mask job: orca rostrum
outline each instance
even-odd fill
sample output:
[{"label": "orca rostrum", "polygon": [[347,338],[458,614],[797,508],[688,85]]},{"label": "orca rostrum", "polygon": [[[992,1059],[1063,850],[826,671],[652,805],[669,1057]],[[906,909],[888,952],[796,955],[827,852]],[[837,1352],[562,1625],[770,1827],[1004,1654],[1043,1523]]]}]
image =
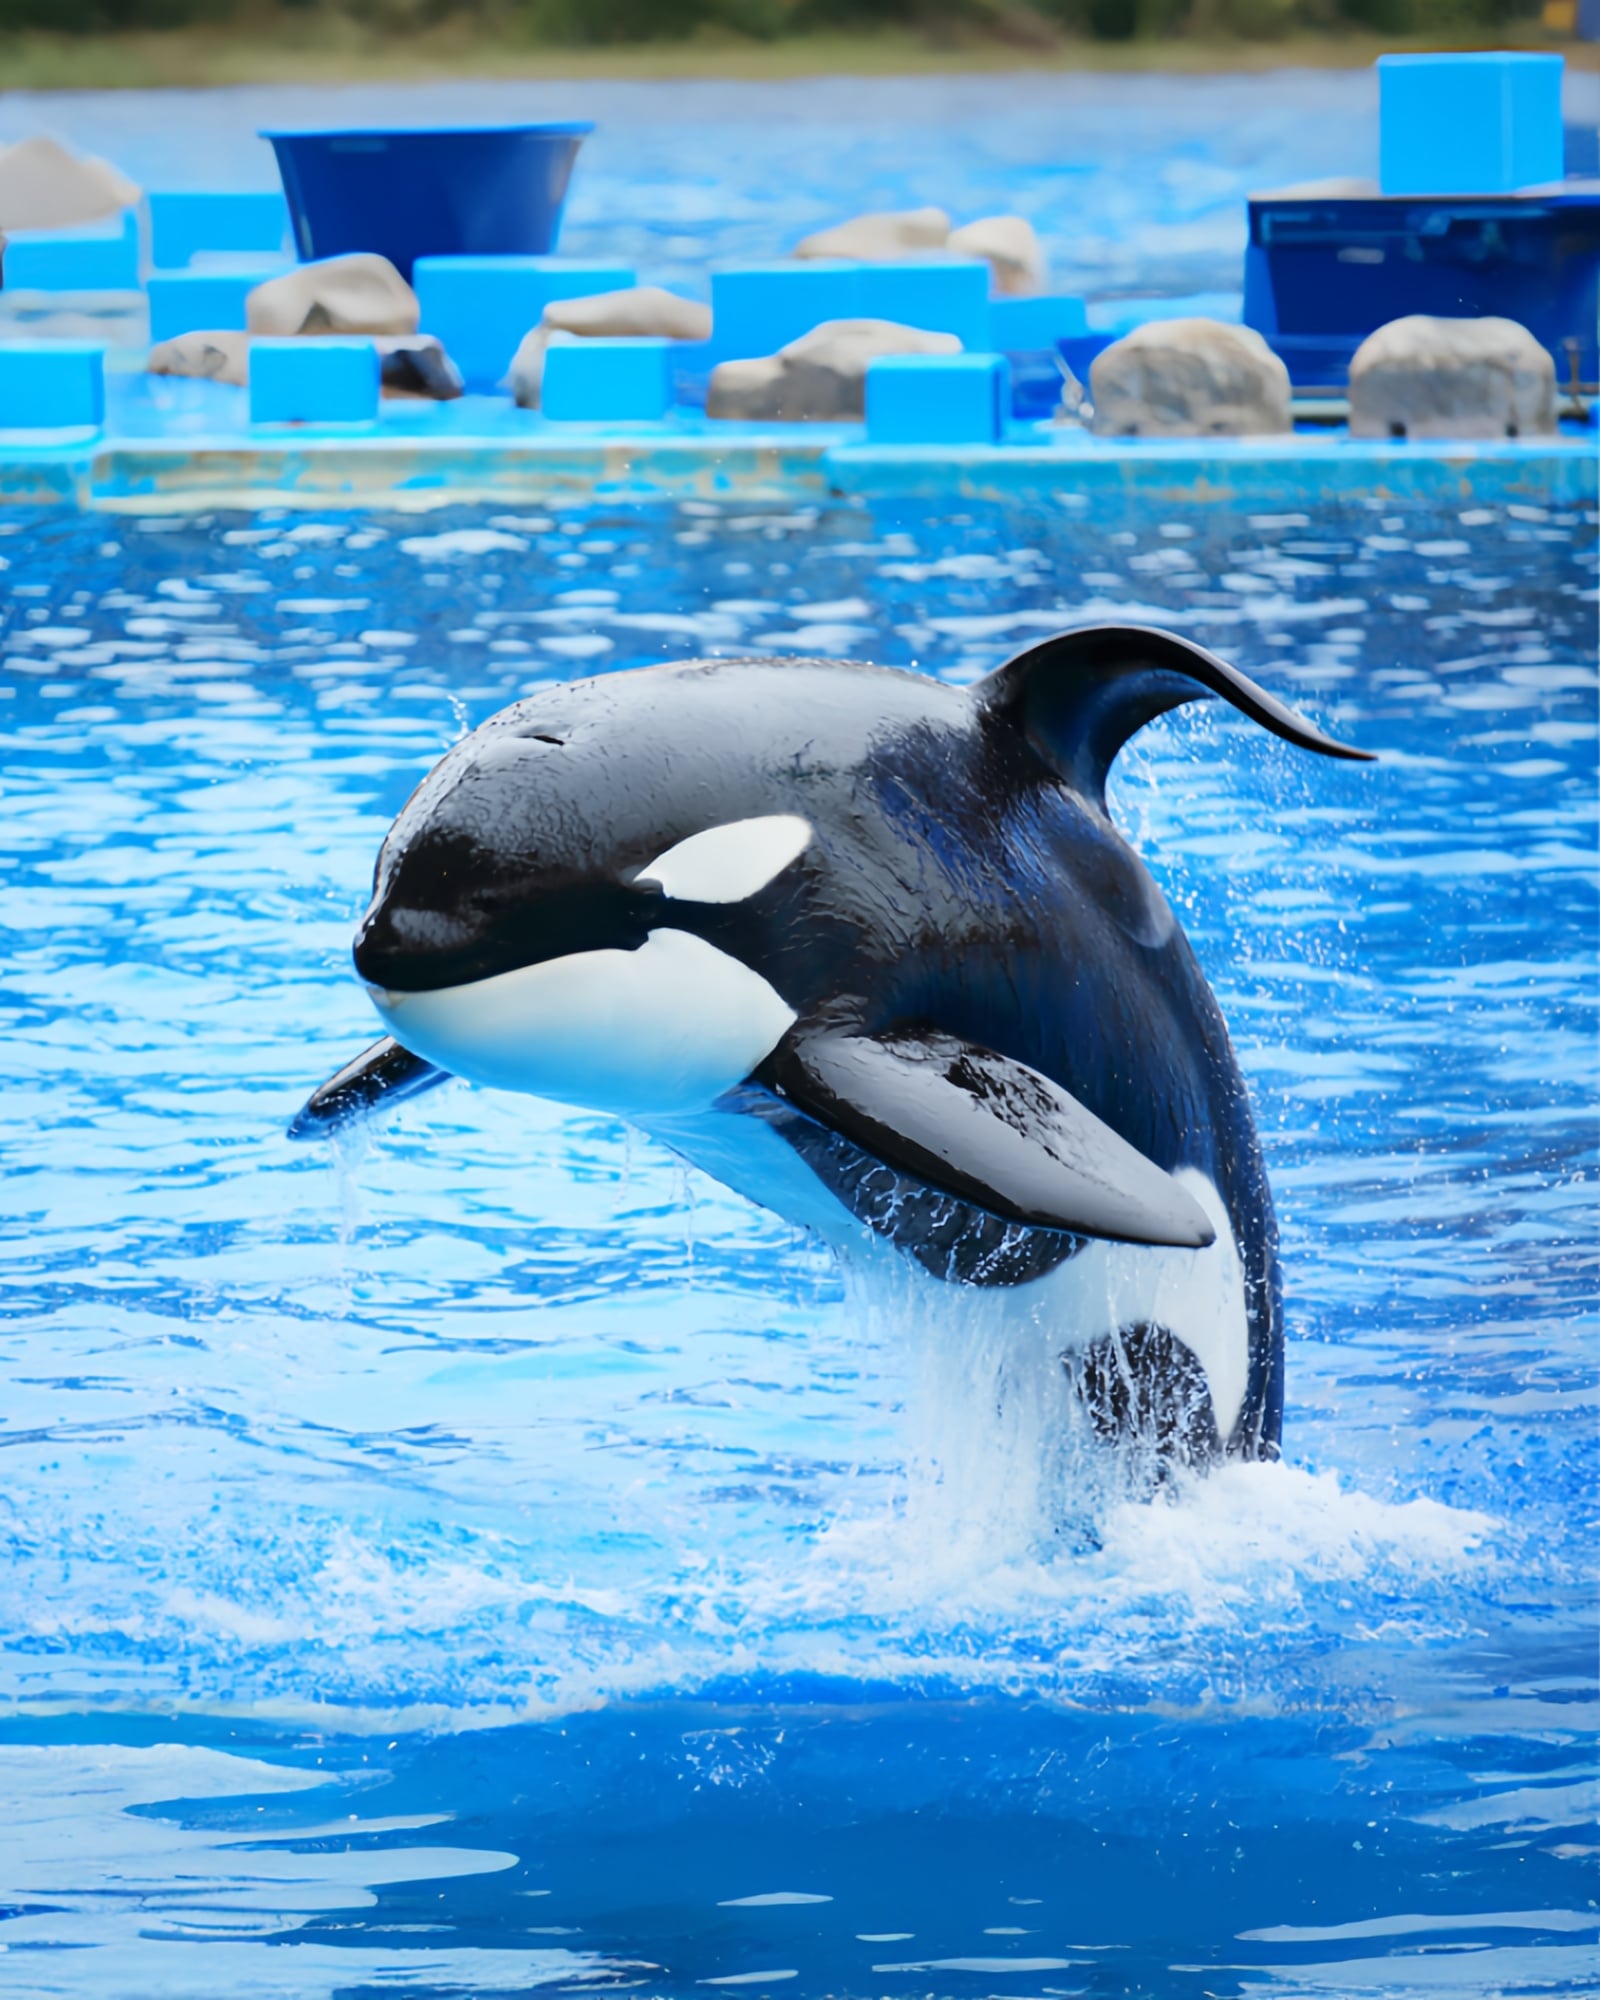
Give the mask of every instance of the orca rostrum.
[{"label": "orca rostrum", "polygon": [[408,800],[383,844],[353,959],[390,1033],[314,1092],[290,1130],[312,1137],[453,1075],[625,1116],[718,1177],[836,1242],[883,1243],[943,1284],[1015,1287],[1049,1316],[1101,1431],[1142,1431],[1184,1458],[1273,1455],[1282,1416],[1282,1315],[1273,1208],[1246,1092],[1217,1004],[1166,899],[1106,808],[1106,773],[1129,736],[1174,706],[1216,696],[1289,742],[1332,757],[1361,758],[1211,653],[1167,632],[1124,625],[1069,631],[1035,646],[965,690],[910,672],[833,659],[716,659],[673,664],[548,687],[500,712],[449,750]]}]

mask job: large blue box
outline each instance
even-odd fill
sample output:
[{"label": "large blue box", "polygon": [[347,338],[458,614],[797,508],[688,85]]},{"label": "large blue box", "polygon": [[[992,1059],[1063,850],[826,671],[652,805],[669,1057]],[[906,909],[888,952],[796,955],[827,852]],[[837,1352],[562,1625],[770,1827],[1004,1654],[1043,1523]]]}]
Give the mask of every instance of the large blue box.
[{"label": "large blue box", "polygon": [[1008,353],[1053,350],[1058,340],[1083,336],[1089,332],[1086,302],[1076,295],[996,297],[989,301],[990,332],[994,350]]},{"label": "large blue box", "polygon": [[314,422],[319,423],[355,423],[373,421],[378,415],[380,395],[380,362],[375,344],[370,339],[303,337],[281,339],[259,338],[251,342],[249,360],[250,419],[252,423]]},{"label": "large blue box", "polygon": [[1561,179],[1565,170],[1561,107],[1563,60],[1560,55],[1530,52],[1383,55],[1377,62],[1380,91],[1380,187],[1384,195],[1495,195]]},{"label": "large blue box", "polygon": [[868,365],[865,388],[865,413],[869,441],[879,444],[987,444],[1001,440],[1010,402],[1010,366],[1002,354],[963,354],[946,356],[910,355],[878,357]]},{"label": "large blue box", "polygon": [[589,296],[634,287],[637,278],[632,267],[549,256],[450,255],[417,257],[411,278],[421,309],[420,331],[438,336],[469,389],[495,389],[502,383],[523,337],[540,323],[545,306],[554,300]]},{"label": "large blue box", "polygon": [[724,268],[712,273],[713,346],[719,359],[770,355],[825,321],[872,317],[956,335],[968,349],[990,347],[990,266],[979,259],[930,258],[880,263],[798,259],[775,263]]},{"label": "large blue box", "polygon": [[7,291],[94,292],[138,290],[140,281],[140,253],[137,217],[131,208],[114,219],[60,230],[43,230],[13,233],[4,245],[3,282]]},{"label": "large blue box", "polygon": [[253,289],[290,267],[286,264],[276,264],[250,271],[159,271],[151,273],[147,286],[152,344],[194,331],[243,330],[247,327],[247,299]]},{"label": "large blue box", "polygon": [[672,404],[672,354],[674,343],[664,338],[586,338],[552,342],[546,352],[541,393],[541,412],[556,421],[654,421],[663,417]]},{"label": "large blue box", "polygon": [[281,191],[151,190],[147,197],[151,224],[151,263],[156,270],[181,270],[198,254],[237,252],[285,253],[290,245],[288,208]]},{"label": "large blue box", "polygon": [[105,404],[104,367],[106,348],[98,343],[64,341],[0,343],[0,429],[96,426],[103,424]]}]

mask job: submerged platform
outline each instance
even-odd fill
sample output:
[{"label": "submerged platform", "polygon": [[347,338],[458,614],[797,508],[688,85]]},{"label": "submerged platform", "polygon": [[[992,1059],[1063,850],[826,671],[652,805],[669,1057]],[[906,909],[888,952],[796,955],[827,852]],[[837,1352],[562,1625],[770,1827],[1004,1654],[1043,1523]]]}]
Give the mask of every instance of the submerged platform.
[{"label": "submerged platform", "polygon": [[996,445],[871,445],[861,424],[728,422],[681,410],[656,423],[557,423],[496,396],[467,396],[450,403],[386,401],[376,421],[355,425],[250,424],[246,390],[218,384],[109,370],[104,427],[57,431],[0,430],[0,504],[59,504],[85,510],[171,512],[270,506],[424,508],[475,500],[570,504],[686,497],[792,503],[846,496],[980,501],[1000,497],[1073,505],[1100,499],[1304,504],[1310,498],[1416,496],[1447,502],[1507,501],[1546,506],[1593,501],[1600,490],[1600,440],[1591,424],[1545,439],[1436,443],[1352,440],[1341,428],[1317,424],[1274,438],[1096,439],[1072,424],[1014,423]]}]

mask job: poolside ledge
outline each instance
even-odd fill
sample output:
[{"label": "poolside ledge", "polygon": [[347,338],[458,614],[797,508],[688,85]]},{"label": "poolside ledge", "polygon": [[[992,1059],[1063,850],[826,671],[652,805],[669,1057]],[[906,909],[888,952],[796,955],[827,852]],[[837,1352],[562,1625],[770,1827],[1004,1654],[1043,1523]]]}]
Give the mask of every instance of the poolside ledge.
[{"label": "poolside ledge", "polygon": [[188,408],[109,409],[104,431],[0,431],[0,504],[53,504],[116,512],[185,512],[282,506],[421,509],[472,501],[529,502],[547,506],[684,498],[815,504],[833,497],[978,502],[1002,499],[1074,506],[1088,503],[1302,505],[1313,499],[1412,496],[1446,504],[1496,501],[1555,506],[1595,501],[1600,487],[1596,432],[1576,428],[1555,438],[1433,444],[1357,440],[1324,428],[1273,438],[1105,440],[1065,427],[1015,425],[998,445],[872,446],[861,425],[725,423],[686,412],[643,425],[554,423],[495,399],[467,397],[454,404],[386,404],[378,421],[361,425],[219,425],[214,412],[185,397]]}]

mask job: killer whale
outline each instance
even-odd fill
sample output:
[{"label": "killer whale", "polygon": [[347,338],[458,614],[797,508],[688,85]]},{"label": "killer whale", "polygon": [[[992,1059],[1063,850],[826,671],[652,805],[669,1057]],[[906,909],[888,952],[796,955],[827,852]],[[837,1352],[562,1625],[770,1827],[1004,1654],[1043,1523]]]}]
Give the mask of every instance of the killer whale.
[{"label": "killer whale", "polygon": [[1216,1001],[1167,902],[1106,808],[1105,778],[1123,743],[1154,717],[1185,702],[1217,697],[1286,740],[1330,757],[1361,758],[1204,648],[1149,627],[1067,631],[1030,648],[967,690],[902,671],[828,659],[690,661],[555,686],[513,704],[457,744],[421,782],[383,843],[354,961],[391,1033],[312,1094],[290,1131],[309,1137],[455,1075],[627,1115],[733,1186],[830,1236],[887,1244],[939,1283],[1013,1287],[1054,1315],[1098,1428],[1153,1430],[1184,1456],[1275,1454],[1282,1418],[1282,1315],[1273,1208],[1246,1093]]}]

